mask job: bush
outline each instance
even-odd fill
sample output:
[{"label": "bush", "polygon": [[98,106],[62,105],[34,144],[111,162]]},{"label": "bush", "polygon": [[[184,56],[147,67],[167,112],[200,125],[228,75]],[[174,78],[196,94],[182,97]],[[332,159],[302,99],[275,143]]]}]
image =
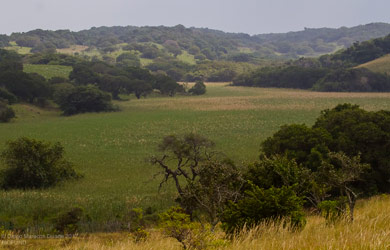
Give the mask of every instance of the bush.
[{"label": "bush", "polygon": [[74,208],[73,208],[69,211],[62,214],[56,219],[55,220],[55,230],[58,232],[63,233],[72,234],[76,233],[79,227],[78,223],[79,223],[82,218],[84,213],[83,209],[79,208],[80,207],[76,207]]},{"label": "bush", "polygon": [[0,87],[0,99],[3,99],[7,101],[9,103],[7,104],[12,104],[17,102],[17,98],[14,94],[10,93],[7,89]]},{"label": "bush", "polygon": [[182,245],[184,249],[204,249],[211,243],[210,236],[210,232],[206,229],[201,227],[199,223],[191,222],[190,215],[185,213],[184,209],[177,207],[172,207],[167,211],[161,214],[160,215],[160,223],[159,225],[162,231],[166,236],[174,238],[179,241]]},{"label": "bush", "polygon": [[206,93],[206,88],[205,84],[201,81],[197,81],[193,87],[189,90],[189,94],[190,93],[194,95],[202,95]]},{"label": "bush", "polygon": [[111,102],[111,96],[107,93],[100,90],[97,87],[90,85],[86,86],[79,86],[74,88],[68,87],[61,89],[59,93],[56,93],[55,97],[56,101],[59,105],[64,115],[72,115],[80,113],[90,112],[113,111],[115,110]]},{"label": "bush", "polygon": [[235,203],[231,202],[226,207],[221,219],[222,223],[222,227],[225,232],[229,234],[234,234],[246,227],[253,227],[265,221],[270,220],[280,221],[282,219],[286,219],[290,222],[290,226],[294,228],[299,228],[305,226],[305,220],[302,208],[303,204],[303,198],[297,197],[292,187],[284,186],[280,188],[275,188],[263,189],[256,186],[252,185],[251,189],[247,190],[244,198]]},{"label": "bush", "polygon": [[6,189],[18,188],[23,189],[27,189],[46,188],[54,186],[60,182],[71,179],[76,179],[82,177],[73,170],[73,164],[63,158],[64,149],[60,143],[52,144],[24,137],[23,137],[13,141],[9,141],[6,148],[1,155],[7,167],[2,173],[3,180],[2,187]]},{"label": "bush", "polygon": [[7,122],[11,120],[11,119],[15,117],[15,114],[12,108],[7,105],[0,100],[0,122]]},{"label": "bush", "polygon": [[333,224],[339,221],[343,218],[345,217],[346,211],[346,201],[342,199],[344,197],[340,197],[340,199],[336,200],[326,200],[321,202],[318,206],[321,212],[321,215],[326,219],[326,223],[329,225]]}]

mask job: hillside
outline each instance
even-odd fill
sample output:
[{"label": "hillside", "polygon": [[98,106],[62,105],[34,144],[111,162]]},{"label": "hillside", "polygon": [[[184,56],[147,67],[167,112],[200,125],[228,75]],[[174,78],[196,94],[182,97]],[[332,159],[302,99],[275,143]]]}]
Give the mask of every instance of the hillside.
[{"label": "hillside", "polygon": [[32,53],[50,48],[61,49],[71,48],[70,52],[94,51],[96,49],[112,52],[122,49],[126,44],[142,43],[153,43],[161,46],[176,56],[184,51],[194,56],[198,60],[208,59],[213,60],[252,61],[256,58],[295,58],[299,56],[316,56],[347,47],[357,41],[363,41],[384,36],[390,33],[390,24],[382,23],[373,23],[349,28],[343,27],[336,29],[327,28],[311,29],[306,28],[302,31],[277,34],[250,35],[241,33],[228,33],[216,30],[201,28],[187,28],[181,25],[170,27],[159,26],[155,27],[136,27],[132,26],[120,27],[102,27],[76,32],[65,30],[50,31],[40,30],[35,30],[24,33],[14,33],[9,36],[1,35],[0,40],[0,46],[6,47],[8,42],[16,42],[17,46],[32,48]]},{"label": "hillside", "polygon": [[381,57],[372,61],[362,64],[356,67],[357,68],[365,68],[370,70],[374,72],[381,73],[385,73],[390,74],[390,55],[386,55],[386,56]]},{"label": "hillside", "polygon": [[345,49],[340,50],[335,53],[321,56],[317,58],[302,58],[290,61],[281,66],[260,68],[253,71],[248,74],[242,74],[236,77],[233,81],[233,85],[241,86],[273,87],[311,89],[317,91],[352,92],[386,92],[390,91],[390,76],[382,73],[389,73],[390,34],[386,36],[361,42],[356,42],[351,46]]}]

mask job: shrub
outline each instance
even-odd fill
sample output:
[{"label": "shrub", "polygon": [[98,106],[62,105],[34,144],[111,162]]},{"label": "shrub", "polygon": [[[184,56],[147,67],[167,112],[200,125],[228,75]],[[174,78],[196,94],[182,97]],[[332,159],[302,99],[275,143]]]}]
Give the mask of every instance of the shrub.
[{"label": "shrub", "polygon": [[2,173],[3,181],[2,186],[6,189],[19,188],[24,189],[47,188],[55,185],[62,181],[72,179],[76,179],[82,177],[74,171],[73,164],[63,158],[64,149],[60,143],[52,144],[24,137],[23,137],[13,141],[9,141],[6,148],[1,155],[7,167]]},{"label": "shrub", "polygon": [[7,105],[0,100],[0,122],[7,122],[11,120],[11,119],[15,117],[15,114],[12,108]]},{"label": "shrub", "polygon": [[206,93],[206,87],[204,83],[202,82],[204,81],[197,81],[193,87],[189,90],[189,94],[190,93],[194,95],[202,95]]},{"label": "shrub", "polygon": [[14,94],[10,93],[7,89],[0,87],[0,99],[4,99],[9,103],[7,104],[12,104],[17,102],[17,98]]},{"label": "shrub", "polygon": [[79,208],[80,207],[76,207],[69,210],[69,211],[62,214],[56,219],[55,220],[55,229],[57,232],[64,233],[72,234],[76,233],[79,227],[79,223],[82,218],[84,213],[83,209]]},{"label": "shrub", "polygon": [[346,211],[346,203],[345,198],[344,200],[341,196],[339,200],[326,200],[321,202],[318,206],[321,212],[321,214],[325,219],[327,224],[333,224],[345,217]]},{"label": "shrub", "polygon": [[160,227],[162,231],[166,236],[174,238],[179,241],[182,245],[184,249],[205,249],[210,242],[210,231],[201,227],[199,223],[195,223],[190,221],[190,215],[186,214],[184,209],[177,207],[172,207],[167,211],[161,214],[160,215]]},{"label": "shrub", "polygon": [[225,209],[221,217],[222,227],[225,232],[229,234],[234,234],[246,227],[253,227],[265,221],[270,220],[280,221],[282,219],[286,219],[290,222],[290,226],[294,228],[299,228],[305,226],[305,220],[302,208],[303,204],[303,199],[297,196],[291,187],[284,186],[280,188],[275,188],[263,189],[253,185],[251,189],[245,192],[245,197],[237,202],[236,203],[230,202]]}]

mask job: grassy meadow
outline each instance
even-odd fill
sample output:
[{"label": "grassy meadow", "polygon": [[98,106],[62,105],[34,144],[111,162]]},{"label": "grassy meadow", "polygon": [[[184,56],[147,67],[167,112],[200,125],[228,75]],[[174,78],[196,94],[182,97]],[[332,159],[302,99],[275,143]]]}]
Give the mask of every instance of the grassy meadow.
[{"label": "grassy meadow", "polygon": [[322,109],[331,108],[340,103],[351,102],[369,110],[390,109],[390,93],[322,93],[297,90],[232,87],[222,83],[208,83],[206,95],[193,97],[179,96],[173,98],[161,97],[115,102],[122,111],[110,113],[93,113],[64,117],[55,109],[41,109],[23,104],[12,105],[18,117],[10,123],[0,125],[0,151],[5,147],[5,142],[23,136],[54,142],[61,142],[65,149],[67,158],[75,163],[75,168],[86,176],[81,181],[69,182],[49,190],[21,191],[0,191],[0,221],[11,221],[15,226],[33,224],[38,221],[43,226],[56,213],[70,207],[82,206],[93,221],[85,225],[84,230],[108,230],[116,228],[116,222],[130,209],[136,207],[151,208],[156,211],[162,210],[173,204],[174,190],[172,185],[166,186],[158,193],[159,178],[152,179],[158,169],[148,164],[146,159],[157,152],[156,147],[165,135],[195,132],[203,135],[216,142],[216,148],[224,152],[238,164],[243,165],[257,159],[262,141],[273,134],[282,124],[299,123],[313,124]]},{"label": "grassy meadow", "polygon": [[31,53],[31,49],[33,48],[27,47],[18,46],[15,41],[13,41],[9,43],[9,46],[5,47],[4,48],[4,49],[9,50],[15,51],[17,53],[22,55],[26,55]]},{"label": "grassy meadow", "polygon": [[69,73],[73,70],[71,66],[54,65],[50,65],[30,64],[24,64],[23,67],[24,72],[29,73],[37,73],[41,75],[47,79],[49,79],[53,77],[58,77],[69,78]]}]

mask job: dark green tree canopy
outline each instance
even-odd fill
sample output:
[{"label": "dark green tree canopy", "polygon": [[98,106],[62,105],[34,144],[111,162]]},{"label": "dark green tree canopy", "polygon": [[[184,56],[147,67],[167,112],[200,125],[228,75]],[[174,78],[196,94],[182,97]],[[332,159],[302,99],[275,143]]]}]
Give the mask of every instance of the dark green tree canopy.
[{"label": "dark green tree canopy", "polygon": [[352,157],[361,154],[362,163],[366,163],[371,165],[371,171],[365,174],[361,186],[365,188],[365,193],[368,194],[374,192],[389,192],[390,188],[390,157],[390,111],[379,111],[375,112],[362,110],[358,105],[345,104],[341,104],[332,109],[323,111],[312,128],[302,125],[294,125],[284,126],[270,138],[266,139],[262,145],[264,153],[268,156],[275,154],[286,154],[290,159],[294,159],[300,164],[314,171],[320,166],[322,160],[326,160],[329,152],[345,152],[347,156]]},{"label": "dark green tree canopy", "polygon": [[86,86],[80,86],[66,89],[61,93],[57,97],[57,102],[62,110],[64,115],[72,115],[80,113],[90,112],[94,112],[113,111],[115,110],[111,102],[111,96],[107,93],[100,90],[97,87],[90,85]]},{"label": "dark green tree canopy", "polygon": [[201,81],[197,81],[195,84],[188,92],[194,95],[202,95],[206,93],[206,88],[205,84]]},{"label": "dark green tree canopy", "polygon": [[6,149],[2,152],[1,156],[7,168],[2,171],[2,188],[9,189],[15,188],[24,189],[47,188],[55,185],[62,181],[72,179],[76,179],[81,176],[73,170],[73,164],[64,159],[64,149],[60,143],[53,144],[24,137],[22,137],[14,141],[8,141]]}]

